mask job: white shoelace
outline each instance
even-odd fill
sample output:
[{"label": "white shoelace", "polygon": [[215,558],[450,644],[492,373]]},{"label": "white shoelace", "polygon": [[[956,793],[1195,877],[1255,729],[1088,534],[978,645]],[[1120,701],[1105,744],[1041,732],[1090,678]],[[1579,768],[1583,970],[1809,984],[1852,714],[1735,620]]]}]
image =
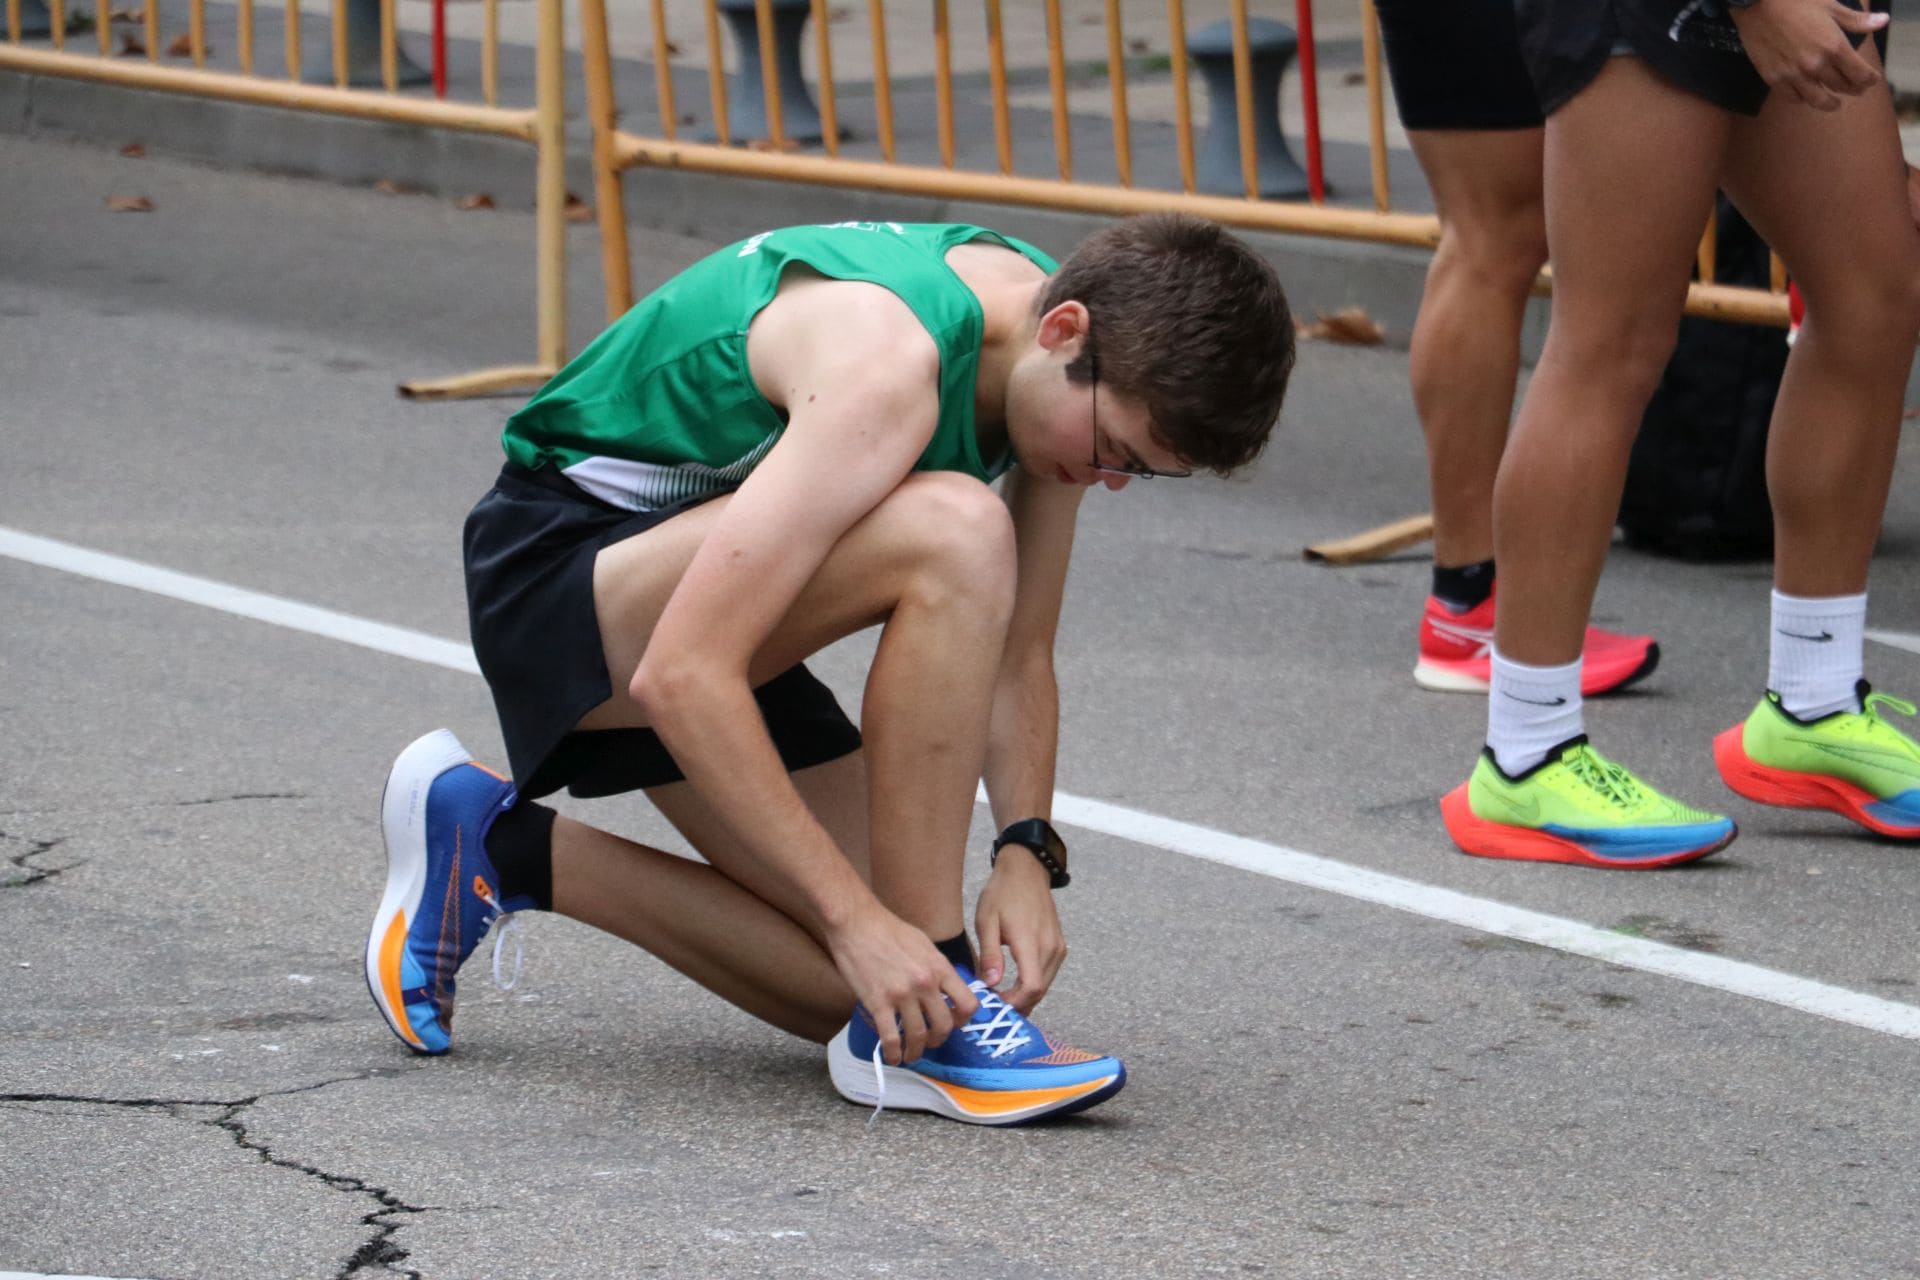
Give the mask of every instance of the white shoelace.
[{"label": "white shoelace", "polygon": [[885,1088],[885,1076],[880,1043],[876,1040],[871,1056],[876,1078],[876,1098],[873,1112],[870,1116],[866,1129],[870,1133],[884,1108]]},{"label": "white shoelace", "polygon": [[[1032,1038],[1030,1024],[983,983],[975,982],[971,987],[980,1002],[974,1021],[959,1029],[995,1058],[1028,1044]],[[877,1040],[870,1054],[876,1081],[875,1103],[866,1128],[870,1133],[885,1107],[886,1079],[881,1047]],[[981,1022],[979,1014],[990,1011],[994,1014],[991,1018]]]},{"label": "white shoelace", "polygon": [[[1007,1005],[989,988],[982,984],[976,984],[972,987],[979,1001],[981,1011],[996,1010],[992,1019],[982,1023],[978,1018],[961,1029],[964,1034],[974,1039],[979,1046],[990,1051],[990,1056],[997,1058],[1030,1042],[1031,1036],[1029,1025],[1011,1006]],[[996,1031],[1001,1032],[997,1038],[992,1034]]]},{"label": "white shoelace", "polygon": [[[495,986],[503,992],[511,992],[517,983],[524,962],[524,947],[521,928],[515,912],[499,916],[496,922],[496,938],[492,953],[492,976]],[[511,935],[514,946],[514,962],[511,976],[502,980],[502,954],[505,942]]]}]

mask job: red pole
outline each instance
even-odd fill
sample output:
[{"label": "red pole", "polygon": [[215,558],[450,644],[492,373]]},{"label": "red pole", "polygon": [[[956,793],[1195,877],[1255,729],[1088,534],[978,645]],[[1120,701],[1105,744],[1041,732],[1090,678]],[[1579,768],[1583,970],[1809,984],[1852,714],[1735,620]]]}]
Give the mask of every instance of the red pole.
[{"label": "red pole", "polygon": [[1312,0],[1296,0],[1298,55],[1302,92],[1303,124],[1310,199],[1315,203],[1324,203],[1326,197],[1322,156],[1320,123],[1317,100],[1317,75],[1313,27]]},{"label": "red pole", "polygon": [[432,19],[432,82],[436,98],[444,99],[447,95],[445,0],[434,0]]}]

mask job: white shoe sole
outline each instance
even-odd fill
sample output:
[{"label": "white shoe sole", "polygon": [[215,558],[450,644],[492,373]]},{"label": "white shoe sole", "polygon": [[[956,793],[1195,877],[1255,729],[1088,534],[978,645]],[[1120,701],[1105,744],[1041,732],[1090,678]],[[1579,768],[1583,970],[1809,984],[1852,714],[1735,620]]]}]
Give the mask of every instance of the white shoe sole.
[{"label": "white shoe sole", "polygon": [[1463,693],[1485,695],[1489,690],[1489,681],[1421,661],[1414,667],[1413,676],[1416,684],[1431,691]]},{"label": "white shoe sole", "polygon": [[1002,1126],[1020,1124],[1057,1111],[1088,1105],[1087,1098],[1113,1089],[1119,1073],[1072,1086],[994,1093],[947,1085],[902,1067],[880,1065],[885,1082],[884,1100],[879,1096],[873,1060],[857,1058],[848,1048],[849,1029],[844,1026],[828,1045],[830,1077],[837,1092],[848,1101],[868,1107],[884,1104],[884,1109],[924,1111],[975,1125]]},{"label": "white shoe sole", "polygon": [[366,979],[374,1002],[395,1035],[416,1052],[431,1053],[410,1024],[401,998],[400,953],[422,897],[427,867],[425,826],[427,797],[433,781],[449,769],[471,762],[472,757],[449,730],[437,730],[416,740],[401,753],[391,768],[382,797],[382,822],[388,869],[387,884],[366,943]]}]

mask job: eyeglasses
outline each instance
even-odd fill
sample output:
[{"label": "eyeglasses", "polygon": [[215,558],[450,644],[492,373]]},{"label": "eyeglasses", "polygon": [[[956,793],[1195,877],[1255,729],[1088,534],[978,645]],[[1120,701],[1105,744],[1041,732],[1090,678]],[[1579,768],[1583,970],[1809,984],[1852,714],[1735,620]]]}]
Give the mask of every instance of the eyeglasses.
[{"label": "eyeglasses", "polygon": [[1096,472],[1141,479],[1164,478],[1174,479],[1191,477],[1192,469],[1183,469],[1176,471],[1158,471],[1138,462],[1131,462],[1116,466],[1104,465],[1099,458],[1099,433],[1097,417],[1097,397],[1099,378],[1097,353],[1089,353],[1091,378],[1090,393],[1092,400],[1091,467]]}]

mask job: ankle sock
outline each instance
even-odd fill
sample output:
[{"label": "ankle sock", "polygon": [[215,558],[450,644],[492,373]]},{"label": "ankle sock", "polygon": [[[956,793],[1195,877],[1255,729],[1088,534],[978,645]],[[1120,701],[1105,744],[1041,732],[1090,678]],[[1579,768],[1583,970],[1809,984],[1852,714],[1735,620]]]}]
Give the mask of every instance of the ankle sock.
[{"label": "ankle sock", "polygon": [[1768,687],[1780,696],[1782,707],[1796,718],[1811,720],[1838,711],[1860,711],[1855,689],[1862,677],[1866,594],[1813,598],[1792,596],[1772,591]]},{"label": "ankle sock", "polygon": [[978,967],[967,934],[963,932],[945,940],[935,940],[934,945],[947,960],[956,967],[963,967],[972,972]]},{"label": "ankle sock", "polygon": [[1432,594],[1453,613],[1465,613],[1482,603],[1492,594],[1494,587],[1494,561],[1490,559],[1457,567],[1443,567],[1436,563],[1432,571]]},{"label": "ankle sock", "polygon": [[1584,732],[1582,695],[1580,689],[1581,659],[1560,666],[1533,666],[1505,659],[1496,649],[1491,659],[1487,744],[1502,772],[1515,777],[1543,761],[1550,749]]},{"label": "ankle sock", "polygon": [[485,850],[498,875],[501,907],[508,911],[529,909],[552,910],[552,878],[551,845],[555,811],[537,802],[522,800],[496,817],[485,838]]}]

